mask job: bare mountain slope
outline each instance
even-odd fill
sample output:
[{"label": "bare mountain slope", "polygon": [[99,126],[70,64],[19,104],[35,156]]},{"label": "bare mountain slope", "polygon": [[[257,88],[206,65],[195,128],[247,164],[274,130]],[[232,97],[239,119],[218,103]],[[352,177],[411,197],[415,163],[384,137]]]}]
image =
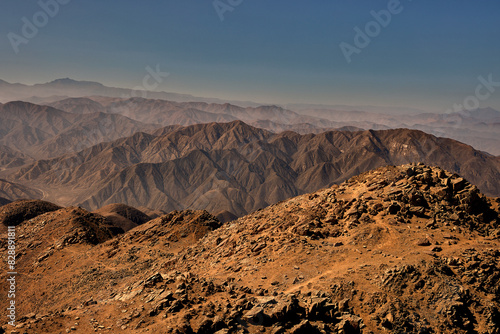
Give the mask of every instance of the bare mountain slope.
[{"label": "bare mountain slope", "polygon": [[486,108],[456,113],[412,113],[408,114],[402,111],[398,114],[389,114],[352,110],[318,109],[310,109],[294,111],[275,106],[243,107],[227,103],[222,104],[198,102],[179,102],[138,98],[114,98],[93,96],[88,98],[76,98],[53,102],[50,105],[62,108],[67,111],[73,111],[77,112],[94,108],[102,108],[111,113],[118,113],[139,121],[159,123],[163,125],[178,124],[186,125],[198,123],[213,122],[222,122],[238,119],[250,124],[276,132],[288,130],[296,131],[300,133],[318,133],[323,131],[345,127],[357,127],[361,129],[369,129],[380,130],[393,128],[407,128],[419,130],[438,136],[453,138],[495,155],[500,153],[498,149],[500,141],[498,126],[500,122],[500,112],[490,108]]},{"label": "bare mountain slope", "polygon": [[[458,175],[422,165],[408,165],[396,167],[385,167],[355,177],[339,186],[291,199],[244,217],[213,232],[193,247],[186,249],[168,262],[167,270],[189,271],[204,278],[234,281],[235,285],[249,287],[259,295],[276,297],[260,298],[242,315],[271,333],[277,326],[292,333],[305,314],[309,321],[307,333],[338,332],[342,317],[332,317],[328,310],[343,309],[360,317],[349,317],[349,333],[371,332],[408,333],[465,333],[494,332],[500,327],[500,291],[496,283],[500,277],[499,252],[500,223],[498,201],[484,198],[476,188]],[[293,314],[297,317],[286,316],[291,294],[308,296]],[[331,303],[336,300],[340,303],[336,306]],[[197,323],[192,321],[193,328],[197,328]]]},{"label": "bare mountain slope", "polygon": [[[0,106],[0,144],[34,158],[39,159],[47,158],[78,151],[84,148],[103,142],[117,139],[122,137],[129,136],[138,131],[151,131],[159,127],[133,120],[120,115],[97,112],[98,113],[82,114],[68,113],[51,107],[16,101],[18,102],[10,102]],[[13,163],[22,163],[18,157],[12,157],[12,162],[5,161],[5,165],[9,166]]]},{"label": "bare mountain slope", "polygon": [[124,204],[114,203],[115,204],[110,204],[93,211],[93,213],[99,214],[107,218],[113,225],[121,228],[125,231],[129,230],[145,223],[152,219],[148,215],[138,209],[129,206]]},{"label": "bare mountain slope", "polygon": [[[161,267],[161,262],[194,243],[209,232],[220,226],[219,221],[206,212],[200,211],[173,212],[139,226],[122,235],[116,235],[115,229],[109,225],[106,219],[99,215],[90,213],[80,208],[71,207],[40,214],[19,224],[16,229],[16,243],[18,256],[16,268],[20,274],[17,278],[18,287],[22,287],[22,295],[26,301],[17,305],[18,323],[29,322],[22,330],[35,333],[58,333],[65,330],[60,321],[65,317],[64,312],[94,306],[102,301],[104,290],[111,292],[117,288],[124,289],[136,283],[137,278],[144,273]],[[94,320],[82,318],[81,322],[73,320],[72,326],[77,326],[80,331],[87,333],[104,329]],[[1,229],[0,250],[8,246]],[[114,311],[110,308],[93,317],[106,316],[103,312]],[[0,293],[7,293],[4,283],[0,288]],[[1,298],[0,303],[3,307],[8,298]],[[31,322],[31,316],[44,319]],[[117,321],[113,319],[113,331]]]},{"label": "bare mountain slope", "polygon": [[0,196],[10,200],[25,199],[39,199],[43,197],[42,191],[26,186],[3,179],[0,179]]},{"label": "bare mountain slope", "polygon": [[15,168],[23,165],[29,162],[32,162],[33,159],[29,158],[23,153],[19,151],[9,147],[0,144],[0,165],[2,169]]},{"label": "bare mountain slope", "polygon": [[393,114],[374,113],[365,111],[345,110],[316,109],[302,110],[301,112],[313,116],[327,119],[334,122],[345,122],[365,128],[377,129],[372,126],[365,126],[371,123],[393,128],[407,128],[420,130],[435,135],[454,139],[471,145],[477,149],[485,151],[495,155],[500,155],[500,112],[491,108],[480,108],[473,110],[466,110],[458,112],[448,113],[408,113],[400,112],[399,115]]},{"label": "bare mountain slope", "polygon": [[5,226],[16,226],[25,221],[45,213],[61,209],[62,208],[52,203],[39,200],[18,200],[5,205],[0,209],[0,222]]},{"label": "bare mountain slope", "polygon": [[164,126],[171,125],[190,125],[199,123],[216,122],[226,122],[238,119],[228,114],[208,112],[204,110],[196,109],[188,103],[179,103],[171,101],[139,98],[117,98],[95,97],[90,97],[86,98],[70,98],[50,103],[48,104],[68,112],[77,113],[87,112],[90,110],[115,114],[119,114],[145,123],[159,124]]},{"label": "bare mountain slope", "polygon": [[106,112],[105,107],[98,102],[88,98],[84,97],[78,98],[69,98],[57,101],[50,103],[45,104],[57,109],[65,111],[71,113],[83,114],[101,112]]},{"label": "bare mountain slope", "polygon": [[[499,253],[500,221],[499,199],[486,198],[475,186],[456,174],[421,164],[384,167],[356,176],[339,185],[284,201],[222,226],[212,215],[201,211],[176,211],[148,222],[118,236],[105,232],[104,221],[82,209],[68,208],[42,214],[18,225],[18,270],[17,283],[22,287],[26,302],[20,303],[18,321],[24,330],[41,333],[106,331],[112,333],[374,333],[457,333],[496,333],[500,325]],[[0,307],[6,307],[6,299],[0,299]],[[7,244],[2,242],[0,250],[5,251]],[[5,293],[5,285],[0,285],[0,293]]]},{"label": "bare mountain slope", "polygon": [[78,112],[101,106],[109,113],[116,113],[143,122],[165,125],[188,125],[212,122],[227,122],[235,120],[239,120],[249,123],[260,122],[261,127],[272,130],[278,130],[282,128],[295,129],[304,129],[311,128],[313,132],[318,132],[322,128],[337,128],[353,124],[342,122],[333,122],[326,119],[304,115],[274,105],[253,107],[243,107],[227,103],[222,104],[198,102],[176,102],[172,101],[140,98],[114,98],[99,96],[91,96],[85,99],[81,98],[66,99],[49,103],[49,105],[60,108],[69,112]]},{"label": "bare mountain slope", "polygon": [[[456,113],[424,113],[420,110],[403,107],[346,106],[297,105],[291,104],[287,110],[279,106],[262,106],[256,103],[247,101],[234,101],[229,104],[225,101],[213,98],[204,98],[183,94],[160,92],[147,92],[147,97],[153,101],[165,101],[152,103],[141,98],[124,98],[124,96],[136,96],[137,92],[127,89],[108,87],[96,82],[80,81],[64,78],[41,84],[29,85],[13,84],[0,80],[0,101],[24,100],[35,103],[48,104],[67,111],[78,113],[95,111],[117,112],[121,114],[127,114],[134,119],[142,119],[164,125],[171,124],[180,124],[185,125],[202,122],[225,122],[237,119],[250,123],[257,121],[272,121],[281,125],[265,128],[269,130],[307,122],[315,128],[337,128],[345,126],[353,126],[365,129],[408,128],[421,130],[431,134],[455,139],[495,155],[500,154],[499,121],[499,112],[491,108],[484,108]],[[111,111],[107,105],[116,105]]]},{"label": "bare mountain slope", "polygon": [[[15,175],[18,180],[35,184],[46,189],[50,200],[67,205],[78,203],[92,209],[113,203],[124,203],[135,206],[147,206],[154,209],[171,210],[188,208],[208,210],[215,213],[225,210],[240,216],[244,214],[299,194],[313,191],[342,181],[361,172],[382,166],[420,161],[460,173],[477,184],[481,190],[490,195],[499,194],[500,159],[478,151],[467,145],[448,139],[435,137],[419,131],[403,129],[380,131],[332,131],[319,134],[300,135],[291,131],[277,134],[249,126],[240,121],[220,124],[215,123],[176,128],[170,128],[159,136],[138,133],[131,137],[95,146],[72,155],[37,162],[23,169]],[[70,188],[73,196],[69,199],[58,193],[61,186]]]}]

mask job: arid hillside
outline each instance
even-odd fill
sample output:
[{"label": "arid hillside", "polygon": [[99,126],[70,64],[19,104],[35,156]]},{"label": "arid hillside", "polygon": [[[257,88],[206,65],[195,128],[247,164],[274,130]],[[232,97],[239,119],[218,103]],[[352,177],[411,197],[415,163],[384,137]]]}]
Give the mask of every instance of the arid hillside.
[{"label": "arid hillside", "polygon": [[[99,332],[122,333],[485,333],[497,333],[500,326],[499,252],[500,222],[499,199],[486,197],[464,178],[436,167],[418,164],[379,168],[353,177],[342,184],[286,200],[223,225],[215,217],[204,211],[175,211],[144,223],[123,234],[102,216],[77,208],[47,208],[47,204],[37,203],[41,209],[38,215],[17,221],[18,265],[18,286],[23,287],[23,297],[19,305],[19,330],[31,333]],[[20,206],[12,203],[0,208],[8,214],[17,211]]]},{"label": "arid hillside", "polygon": [[103,143],[78,152],[51,159],[41,160],[25,166],[10,176],[11,181],[44,190],[44,199],[63,205],[79,205],[92,210],[112,203],[122,203],[137,207],[144,206],[158,210],[203,209],[215,214],[225,211],[240,216],[289,198],[333,185],[362,172],[382,166],[418,162],[439,166],[462,175],[478,186],[487,195],[499,195],[500,159],[453,140],[435,137],[420,131],[404,129],[373,131],[330,131],[317,134],[300,135],[294,132],[274,133],[250,126],[240,121],[235,122],[200,124],[184,127],[167,127],[152,134],[140,133],[111,142]]},{"label": "arid hillside", "polygon": [[152,131],[160,126],[147,124],[116,114],[110,114],[99,112],[95,112],[84,114],[70,113],[47,106],[38,105],[20,101],[15,101],[0,105],[0,162],[2,167],[15,167],[34,159],[44,159],[78,151],[103,142],[114,140],[125,136],[129,136],[139,131]]}]

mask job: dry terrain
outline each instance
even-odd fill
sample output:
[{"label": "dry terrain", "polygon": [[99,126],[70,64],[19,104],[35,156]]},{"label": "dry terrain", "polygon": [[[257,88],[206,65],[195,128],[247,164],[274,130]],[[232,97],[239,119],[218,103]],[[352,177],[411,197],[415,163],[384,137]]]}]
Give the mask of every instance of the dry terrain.
[{"label": "dry terrain", "polygon": [[[14,202],[1,207],[2,220],[16,226],[18,261],[18,333],[219,333],[498,333],[500,326],[499,199],[484,197],[478,188],[459,176],[441,169],[420,164],[384,167],[353,177],[342,184],[286,200],[223,225],[207,211],[175,211],[141,224],[125,233],[104,216],[75,207],[61,208],[42,202]],[[117,206],[103,211],[127,215],[127,208]],[[2,237],[1,253],[5,254],[6,238]],[[20,215],[22,207],[31,209],[28,215]],[[135,211],[128,219],[139,216]]]}]

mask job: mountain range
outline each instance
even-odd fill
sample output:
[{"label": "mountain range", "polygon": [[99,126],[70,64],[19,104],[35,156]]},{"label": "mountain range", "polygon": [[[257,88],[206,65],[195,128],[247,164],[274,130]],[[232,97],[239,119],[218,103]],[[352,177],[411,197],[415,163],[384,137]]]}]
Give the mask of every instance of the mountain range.
[{"label": "mountain range", "polygon": [[294,112],[274,105],[251,107],[243,107],[227,103],[222,104],[199,102],[177,102],[166,100],[160,100],[140,98],[116,98],[97,96],[82,98],[71,98],[45,103],[48,105],[68,112],[83,113],[90,111],[97,111],[122,115],[142,122],[163,125],[187,125],[212,122],[227,122],[235,120],[241,120],[250,124],[260,122],[260,126],[269,126],[271,130],[281,127],[308,127],[316,131],[334,127],[347,126],[349,123],[329,121],[323,118],[311,117]]},{"label": "mountain range", "polygon": [[[126,333],[297,333],[459,333],[498,333],[500,326],[499,249],[500,227],[500,112],[490,108],[444,114],[424,113],[414,110],[350,110],[345,106],[297,105],[293,107],[216,100],[163,92],[143,92],[148,98],[134,96],[130,90],[108,87],[97,83],[61,79],[33,86],[0,82],[0,139],[0,252],[13,249],[7,235],[15,226],[16,259],[16,304],[17,326],[11,333],[115,332]],[[0,295],[6,296],[9,284],[0,284]],[[0,277],[4,282],[14,274],[3,272]],[[0,307],[7,308],[7,298],[0,298]],[[12,328],[0,323],[0,334]]]},{"label": "mountain range", "polygon": [[[198,97],[187,94],[183,94],[168,92],[146,91],[136,91],[132,89],[109,87],[97,82],[89,81],[80,81],[67,78],[63,78],[40,84],[28,85],[17,83],[10,83],[0,79],[0,102],[6,102],[16,100],[30,101],[35,103],[44,102],[49,100],[73,97],[80,97],[97,95],[98,96],[121,97],[147,96],[148,98],[181,101],[202,101],[212,103],[226,103],[227,101],[214,98]],[[239,105],[258,106],[258,103],[247,101],[231,101]]]},{"label": "mountain range", "polygon": [[40,159],[58,156],[83,149],[102,142],[113,140],[142,131],[155,130],[158,126],[146,124],[120,115],[100,112],[95,112],[86,114],[70,113],[47,106],[42,106],[25,102],[17,101],[0,105],[0,144],[8,149],[3,149],[0,157],[4,163],[3,167],[21,164],[29,159]]},{"label": "mountain range", "polygon": [[[113,100],[91,97],[89,103],[101,102],[103,111],[114,113],[118,113],[137,120],[148,123],[158,123],[164,125],[179,124],[184,125],[208,122],[225,122],[233,120],[241,120],[249,124],[275,132],[289,130],[304,133],[316,133],[334,129],[354,127],[358,129],[370,129],[377,130],[403,128],[420,130],[441,137],[446,137],[458,140],[495,155],[500,155],[500,112],[491,108],[485,108],[468,111],[445,113],[429,113],[409,114],[402,112],[398,114],[378,113],[363,111],[346,111],[331,109],[305,109],[294,111],[277,106],[241,107],[227,103],[221,104],[198,102],[177,102],[137,98],[131,99],[117,99]],[[67,99],[49,104],[67,111],[72,110],[82,110],[88,107],[86,102],[80,100]]]},{"label": "mountain range", "polygon": [[[341,112],[334,114],[324,110],[316,111],[318,117],[304,115],[276,106],[241,107],[227,103],[183,102],[137,98],[93,96],[58,100],[42,105],[19,101],[0,104],[1,123],[0,128],[0,177],[6,180],[2,197],[8,200],[23,198],[42,198],[63,205],[79,205],[92,210],[115,203],[166,211],[185,209],[206,209],[224,220],[243,215],[285,199],[340,182],[356,174],[379,166],[420,161],[443,167],[466,176],[488,195],[499,195],[499,158],[452,140],[433,136],[420,131],[404,129],[382,130],[365,130],[348,124],[369,125],[372,114],[364,112]],[[445,117],[428,114],[425,119],[415,115],[405,116],[408,123],[434,124],[445,122]],[[494,126],[497,110],[477,110],[474,119],[483,121],[484,126]],[[393,116],[376,115],[383,124],[398,125]],[[474,122],[470,120],[463,122],[468,126]]]},{"label": "mountain range", "polygon": [[340,105],[332,106],[297,104],[290,104],[285,108],[278,106],[267,106],[262,109],[262,104],[245,101],[225,101],[182,94],[149,91],[144,93],[145,98],[139,97],[129,89],[108,87],[96,82],[80,81],[65,78],[42,84],[29,85],[13,84],[0,80],[0,103],[15,100],[21,100],[43,105],[51,105],[68,112],[79,112],[96,111],[118,113],[139,121],[163,125],[204,123],[211,122],[226,122],[238,119],[255,126],[264,127],[268,130],[278,132],[285,130],[297,131],[301,133],[317,133],[327,130],[349,127],[378,130],[393,128],[407,128],[419,130],[441,137],[451,138],[471,145],[477,149],[496,155],[500,155],[500,112],[488,107],[473,110],[451,111],[440,113],[432,113],[404,107],[344,106]]},{"label": "mountain range", "polygon": [[477,148],[488,152],[495,155],[500,155],[500,112],[491,108],[481,108],[473,110],[466,110],[458,112],[438,113],[409,113],[389,114],[381,112],[376,113],[363,111],[343,111],[328,109],[309,109],[301,110],[302,113],[336,122],[349,122],[354,125],[367,128],[366,123],[372,123],[389,128],[407,128],[420,130],[438,136],[452,138],[469,144]]},{"label": "mountain range", "polygon": [[75,153],[37,161],[19,168],[10,176],[13,181],[43,190],[44,199],[64,205],[78,205],[91,210],[113,203],[123,203],[138,207],[143,206],[166,211],[185,209],[203,209],[213,213],[228,212],[240,216],[294,196],[313,191],[341,182],[357,174],[377,167],[418,161],[443,167],[467,177],[488,195],[499,196],[500,159],[453,140],[435,137],[420,131],[404,129],[373,131],[334,131],[303,135],[293,132],[274,133],[250,126],[240,121],[227,123],[196,124],[184,127],[168,127],[150,134],[140,132],[128,137],[96,145]]}]

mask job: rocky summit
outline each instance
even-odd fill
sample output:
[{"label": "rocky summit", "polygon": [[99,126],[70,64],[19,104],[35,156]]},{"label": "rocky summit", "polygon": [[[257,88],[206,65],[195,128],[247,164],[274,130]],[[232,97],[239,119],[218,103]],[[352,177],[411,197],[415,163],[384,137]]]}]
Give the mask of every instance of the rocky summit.
[{"label": "rocky summit", "polygon": [[[140,224],[127,231],[113,225],[113,219],[78,208],[44,207],[26,214],[19,213],[21,205],[0,207],[0,217],[16,217],[17,232],[18,272],[17,283],[22,292],[18,301],[17,333],[30,333],[296,333],[500,333],[500,241],[500,199],[486,197],[464,178],[439,168],[420,164],[384,167],[356,176],[339,185],[284,201],[223,224],[206,211],[175,211]],[[0,252],[6,254],[7,243],[2,243]],[[6,300],[1,298],[0,307],[7,307]]]}]

